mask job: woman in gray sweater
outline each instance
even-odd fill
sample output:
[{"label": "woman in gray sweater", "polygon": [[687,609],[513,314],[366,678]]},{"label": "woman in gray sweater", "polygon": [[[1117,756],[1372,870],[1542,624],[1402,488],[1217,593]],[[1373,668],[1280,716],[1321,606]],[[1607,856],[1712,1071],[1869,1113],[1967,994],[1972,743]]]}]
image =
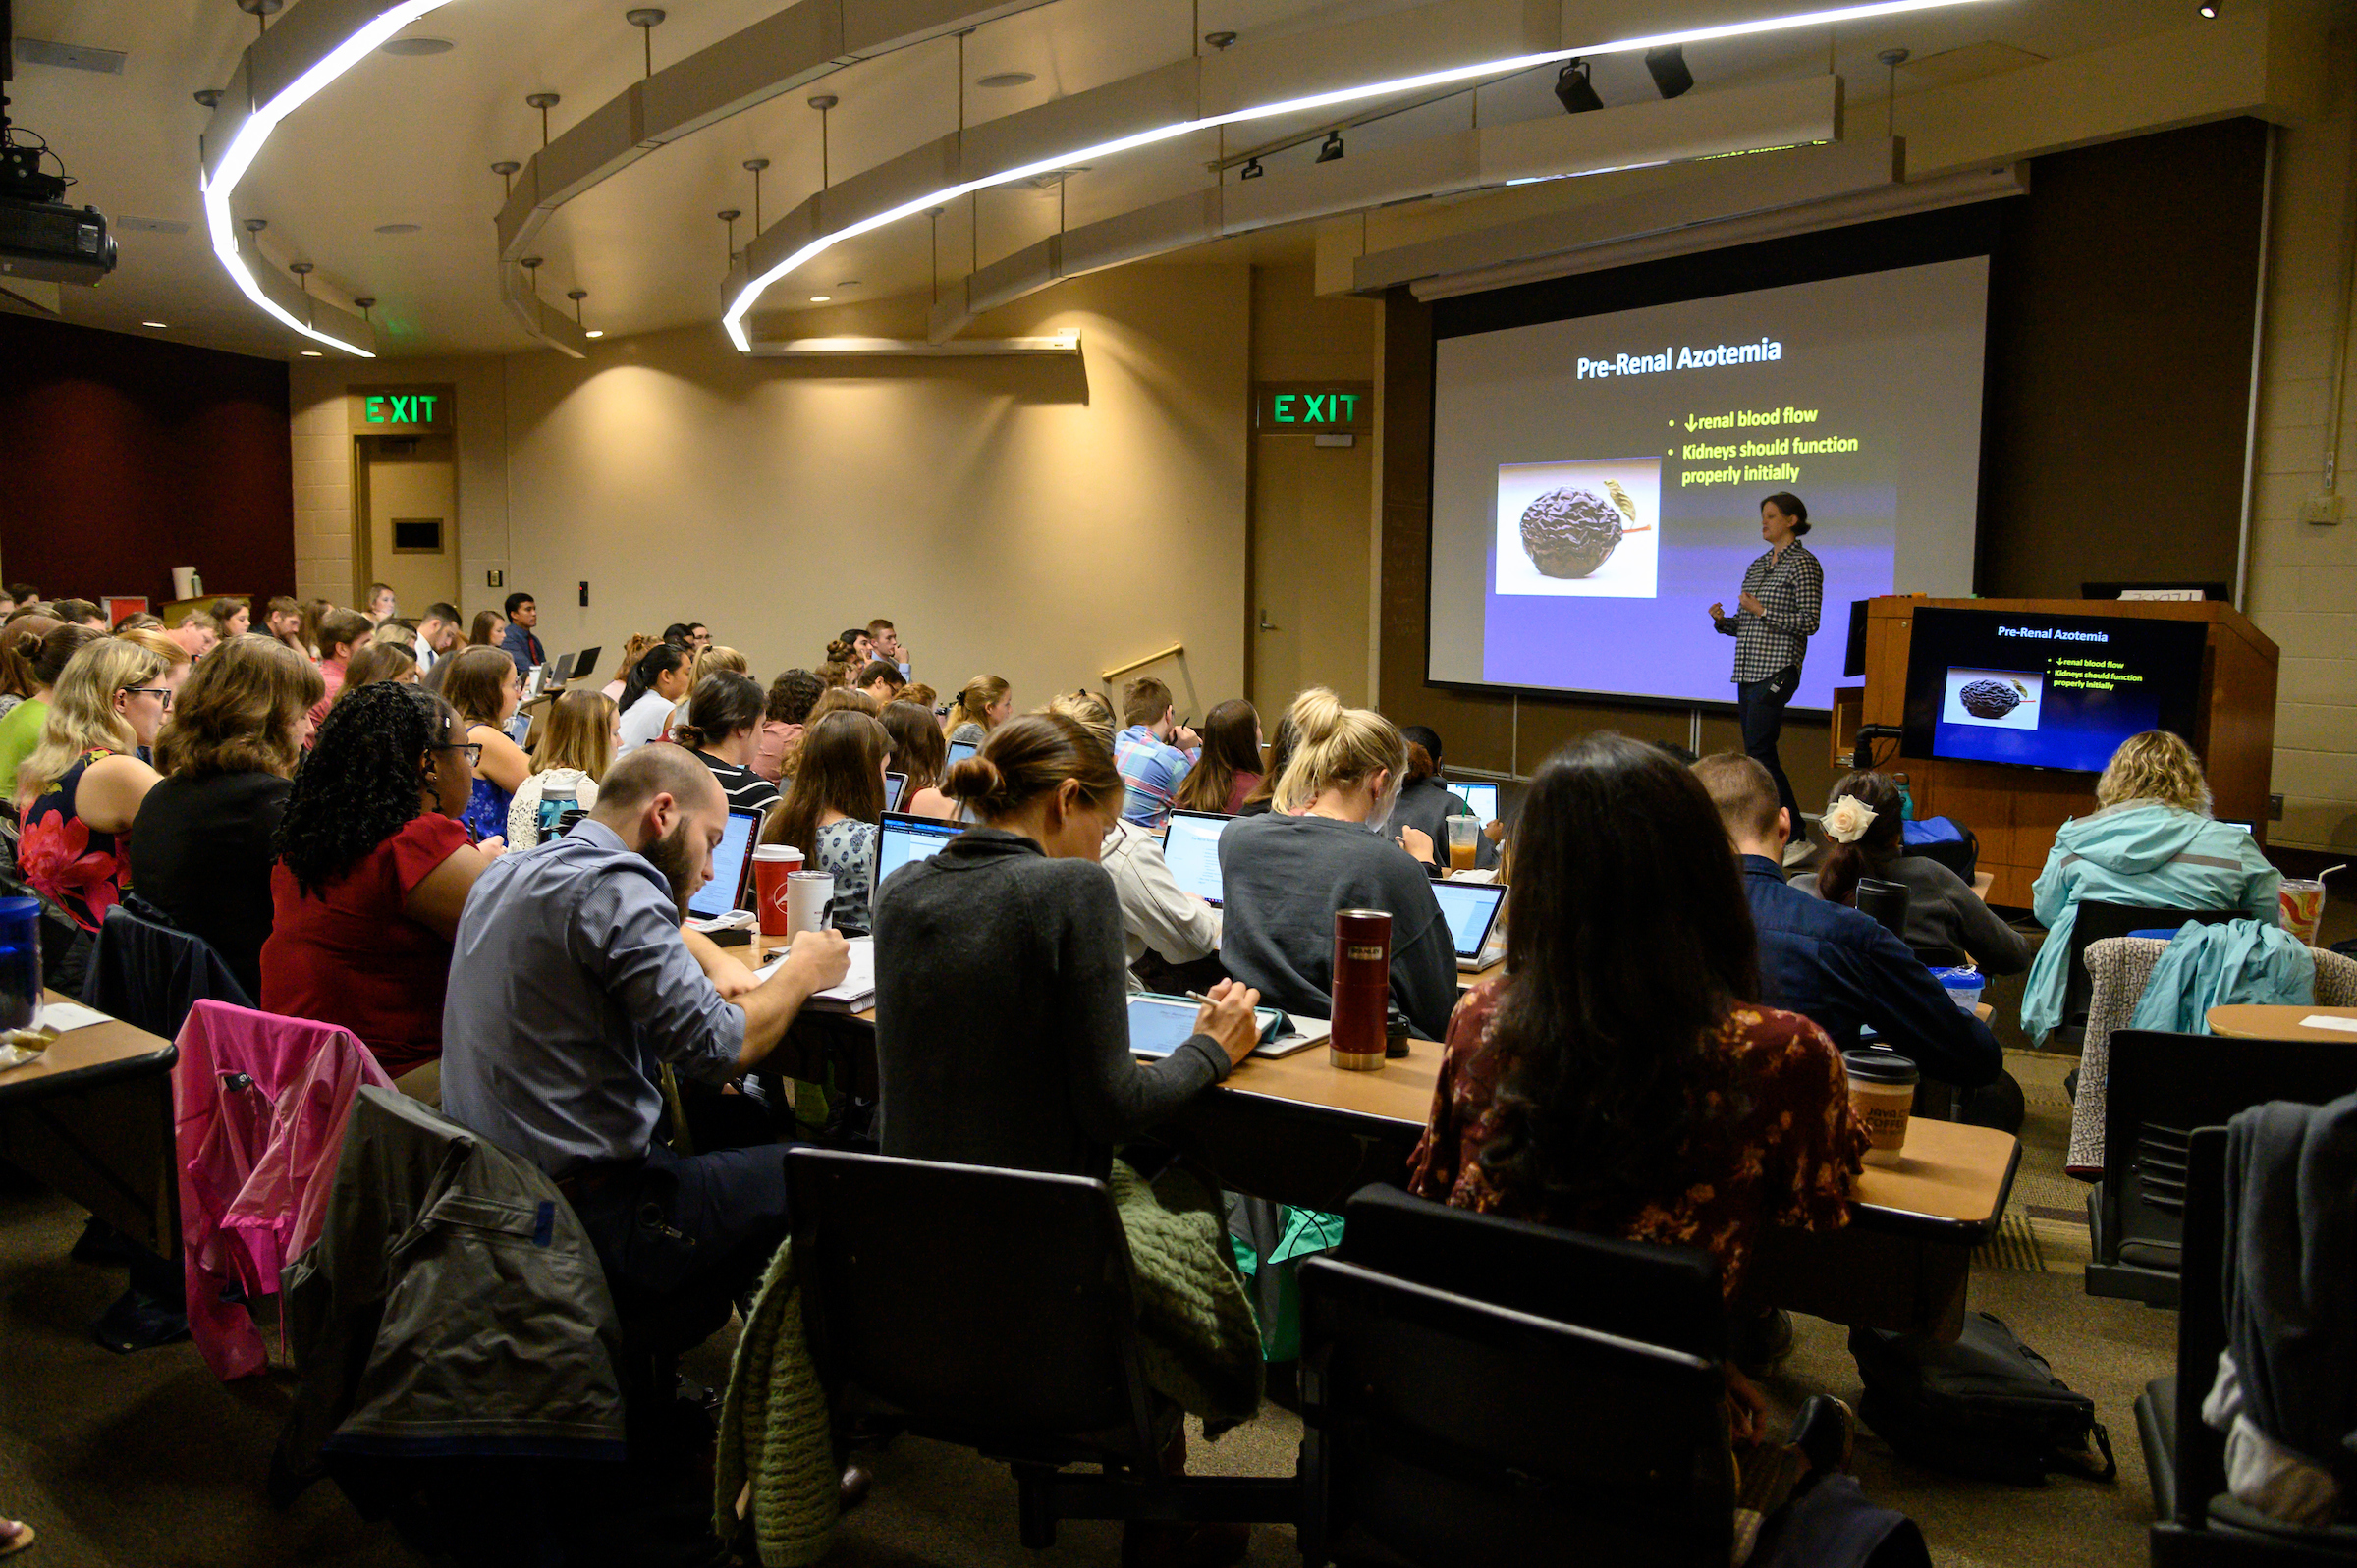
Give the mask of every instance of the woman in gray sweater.
[{"label": "woman in gray sweater", "polygon": [[1945,948],[1967,955],[1986,975],[2012,975],[2027,969],[2034,952],[2028,940],[1993,912],[1964,880],[1937,860],[1904,853],[1902,800],[1895,782],[1880,772],[1855,772],[1840,779],[1828,797],[1827,832],[1834,837],[1836,819],[1846,822],[1860,815],[1835,810],[1845,797],[1856,800],[1872,816],[1845,840],[1838,838],[1814,874],[1794,877],[1791,885],[1831,901],[1855,906],[1857,880],[1866,876],[1898,883],[1907,888],[1910,901],[1902,940],[1917,950]]},{"label": "woman in gray sweater", "polygon": [[929,859],[910,863],[887,878],[875,897],[876,1027],[881,1085],[882,1152],[887,1155],[1106,1178],[1115,1146],[1139,1135],[1225,1075],[1257,1044],[1254,990],[1230,981],[1214,987],[1191,1037],[1166,1059],[1143,1064],[1129,1054],[1125,951],[1119,899],[1097,852],[1122,811],[1125,786],[1104,745],[1068,716],[1049,714],[1013,719],[991,733],[980,755],[953,766],[941,788],[973,809],[980,821]]}]

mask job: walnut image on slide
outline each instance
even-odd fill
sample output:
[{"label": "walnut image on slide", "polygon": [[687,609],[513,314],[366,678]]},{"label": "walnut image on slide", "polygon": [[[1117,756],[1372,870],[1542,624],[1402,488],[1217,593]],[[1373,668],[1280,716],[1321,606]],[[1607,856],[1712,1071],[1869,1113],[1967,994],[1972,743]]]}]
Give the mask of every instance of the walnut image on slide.
[{"label": "walnut image on slide", "polygon": [[1991,720],[2002,719],[2020,705],[2024,695],[2016,683],[1985,678],[1966,683],[1957,693],[1957,700],[1966,711],[1977,718]]},{"label": "walnut image on slide", "polygon": [[1606,482],[1611,498],[1587,488],[1557,488],[1537,498],[1523,510],[1519,534],[1526,554],[1542,575],[1562,578],[1586,577],[1596,571],[1615,552],[1634,518],[1635,505],[1617,483]]}]

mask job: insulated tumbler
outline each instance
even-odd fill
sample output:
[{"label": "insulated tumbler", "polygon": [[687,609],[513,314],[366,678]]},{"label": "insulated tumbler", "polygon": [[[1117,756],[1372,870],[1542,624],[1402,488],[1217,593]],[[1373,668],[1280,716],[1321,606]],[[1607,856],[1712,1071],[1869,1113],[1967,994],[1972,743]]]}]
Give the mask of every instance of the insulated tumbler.
[{"label": "insulated tumbler", "polygon": [[1331,1060],[1336,1067],[1351,1070],[1380,1070],[1386,1056],[1392,916],[1381,910],[1345,909],[1336,913],[1331,995]]}]

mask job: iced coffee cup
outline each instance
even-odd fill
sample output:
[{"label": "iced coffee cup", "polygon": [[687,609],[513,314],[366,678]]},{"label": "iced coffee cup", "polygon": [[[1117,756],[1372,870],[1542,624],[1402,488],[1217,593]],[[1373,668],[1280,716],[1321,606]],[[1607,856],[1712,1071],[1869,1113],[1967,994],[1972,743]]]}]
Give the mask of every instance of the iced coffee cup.
[{"label": "iced coffee cup", "polygon": [[1920,1072],[1913,1060],[1887,1052],[1859,1050],[1843,1054],[1853,1113],[1869,1135],[1871,1145],[1864,1157],[1866,1164],[1892,1167],[1900,1163]]}]

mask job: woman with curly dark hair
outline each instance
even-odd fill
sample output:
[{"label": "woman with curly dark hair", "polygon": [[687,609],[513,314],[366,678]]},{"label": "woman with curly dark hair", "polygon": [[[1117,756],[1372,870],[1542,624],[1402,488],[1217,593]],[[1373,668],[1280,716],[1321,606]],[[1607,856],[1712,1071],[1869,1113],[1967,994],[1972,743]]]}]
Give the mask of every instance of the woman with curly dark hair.
[{"label": "woman with curly dark hair", "polygon": [[464,723],[446,701],[414,684],[380,683],[358,689],[332,707],[290,792],[276,839],[279,860],[272,874],[273,929],[261,952],[261,1005],[268,1011],[341,1025],[364,1041],[388,1073],[396,1078],[440,1056],[442,1009],[457,924],[467,892],[496,850],[476,847],[459,819],[473,792],[473,746],[465,739]]},{"label": "woman with curly dark hair", "polygon": [[800,740],[812,709],[826,689],[824,682],[809,671],[795,667],[779,674],[768,690],[765,711],[751,766],[754,772],[771,783],[781,784],[790,770],[787,763]]}]

